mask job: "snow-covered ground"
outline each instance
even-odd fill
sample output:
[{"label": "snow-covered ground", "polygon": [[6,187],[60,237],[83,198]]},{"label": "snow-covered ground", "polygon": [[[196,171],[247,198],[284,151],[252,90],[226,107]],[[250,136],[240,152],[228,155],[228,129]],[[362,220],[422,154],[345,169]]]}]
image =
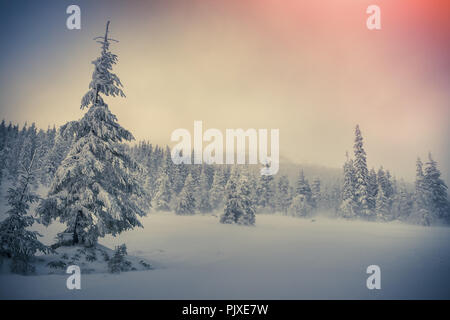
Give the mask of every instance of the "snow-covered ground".
[{"label": "snow-covered ground", "polygon": [[[220,224],[217,217],[208,215],[178,216],[168,213],[157,213],[142,219],[144,227],[123,233],[117,238],[110,237],[100,240],[101,244],[112,248],[116,245],[126,242],[129,254],[141,257],[152,263],[153,270],[126,272],[119,274],[98,273],[81,275],[81,290],[67,290],[66,284],[67,275],[47,275],[27,276],[0,274],[0,299],[9,299],[228,299],[406,299],[429,298],[450,299],[450,228],[413,226],[396,223],[376,223],[336,220],[326,218],[304,219],[273,215],[257,215],[257,225],[253,227]],[[367,290],[366,285],[366,267],[373,264],[381,266],[381,290]],[[61,231],[61,225],[55,224],[48,229],[37,226],[45,235],[44,242],[51,243],[56,232]]]}]

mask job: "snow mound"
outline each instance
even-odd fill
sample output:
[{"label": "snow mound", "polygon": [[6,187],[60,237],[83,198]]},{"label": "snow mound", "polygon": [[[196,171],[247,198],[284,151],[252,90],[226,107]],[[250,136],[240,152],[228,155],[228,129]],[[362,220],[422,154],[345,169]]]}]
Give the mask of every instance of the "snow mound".
[{"label": "snow mound", "polygon": [[[76,245],[77,246],[61,246],[57,248],[53,254],[37,256],[33,264],[35,267],[35,275],[65,274],[68,267],[72,265],[77,265],[80,269],[82,274],[101,273],[119,273],[123,271],[140,271],[152,269],[150,263],[144,259],[135,256],[123,255],[117,255],[116,251],[101,245],[90,248]],[[9,265],[11,261],[6,261],[1,268],[1,273],[9,273]]]}]

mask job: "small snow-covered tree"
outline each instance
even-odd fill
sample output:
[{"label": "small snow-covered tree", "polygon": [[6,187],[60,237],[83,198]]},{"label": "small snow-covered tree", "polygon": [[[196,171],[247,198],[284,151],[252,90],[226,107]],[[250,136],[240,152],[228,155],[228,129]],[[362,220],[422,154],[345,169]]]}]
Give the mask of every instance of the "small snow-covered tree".
[{"label": "small snow-covered tree", "polygon": [[414,205],[414,211],[412,216],[412,220],[416,223],[424,225],[430,225],[432,218],[432,214],[429,209],[428,202],[428,191],[426,187],[424,174],[423,169],[423,163],[419,157],[416,162],[416,178],[415,182]]},{"label": "small snow-covered tree", "polygon": [[[275,212],[276,205],[275,192],[276,187],[273,175],[265,175],[261,174],[257,186],[256,195],[258,203],[258,212],[264,212],[271,213]],[[263,170],[269,166],[269,164],[264,164]]]},{"label": "small snow-covered tree", "polygon": [[199,185],[196,191],[196,197],[195,195],[196,200],[197,208],[200,212],[204,213],[212,211],[211,210],[211,206],[209,194],[209,183],[205,168],[204,168],[201,173],[199,180]]},{"label": "small snow-covered tree", "polygon": [[180,215],[185,215],[194,214],[196,206],[195,200],[194,193],[195,188],[194,181],[191,174],[188,174],[185,180],[185,184],[183,188],[179,194],[176,203],[175,212]]},{"label": "small snow-covered tree", "polygon": [[379,184],[379,188],[377,194],[376,202],[376,206],[375,211],[376,209],[376,215],[377,219],[381,221],[385,221],[390,220],[390,212],[389,207],[388,200],[385,195],[383,188]]},{"label": "small snow-covered tree", "polygon": [[218,209],[222,207],[224,203],[225,181],[225,180],[224,174],[222,168],[218,167],[215,171],[213,179],[213,182],[210,191],[210,201],[212,210],[214,210]]},{"label": "small snow-covered tree", "polygon": [[70,150],[74,138],[73,131],[63,129],[67,126],[63,126],[62,128],[58,129],[55,134],[54,143],[51,149],[49,150],[44,162],[44,170],[47,176],[47,180],[49,180],[44,183],[49,186],[53,180],[57,170],[60,165],[67,155]]},{"label": "small snow-covered tree", "polygon": [[311,188],[311,202],[312,206],[314,209],[318,209],[320,205],[321,201],[321,182],[319,178],[315,178],[313,181]]},{"label": "small snow-covered tree", "polygon": [[[296,197],[294,197],[294,198],[296,202],[294,206],[294,200],[292,201],[292,205],[297,209],[301,206],[303,207],[301,216],[302,215],[306,214],[307,211],[308,215],[310,212],[314,207],[311,188],[308,181],[305,177],[303,171],[304,170],[301,170],[297,181],[296,188]],[[300,206],[300,201],[302,204]],[[301,196],[302,197],[297,197],[297,196]]]},{"label": "small snow-covered tree", "polygon": [[225,192],[225,203],[224,212],[220,219],[220,222],[226,224],[232,224],[236,222],[239,217],[242,213],[239,201],[238,190],[238,183],[239,175],[237,171],[236,167],[233,167],[232,171],[226,185]]},{"label": "small snow-covered tree", "polygon": [[82,119],[65,125],[62,129],[73,133],[75,141],[66,157],[58,168],[48,194],[48,198],[41,202],[37,211],[42,216],[42,221],[46,224],[57,218],[67,225],[66,232],[73,233],[73,244],[81,243],[88,246],[95,245],[99,237],[109,234],[115,235],[121,232],[141,225],[137,216],[144,216],[145,212],[139,204],[139,199],[144,193],[141,185],[140,176],[141,168],[129,155],[121,142],[134,139],[133,135],[118,124],[116,116],[111,113],[102,96],[124,96],[119,78],[111,72],[113,66],[117,61],[117,56],[109,52],[109,44],[112,39],[108,38],[108,21],[105,36],[96,38],[102,46],[101,56],[93,62],[95,68],[88,91],[81,101],[81,109],[88,108]]},{"label": "small snow-covered tree", "polygon": [[344,173],[344,177],[342,189],[342,200],[341,204],[339,208],[340,215],[345,218],[351,219],[356,217],[357,211],[356,213],[357,205],[355,199],[355,189],[354,191],[355,183],[355,179],[353,162],[346,153],[347,159],[344,165],[343,169]]},{"label": "small snow-covered tree", "polygon": [[253,205],[253,202],[251,198],[251,192],[247,175],[248,175],[247,171],[246,173],[240,175],[239,181],[237,185],[237,192],[239,205],[241,209],[240,215],[237,219],[236,223],[238,224],[250,226],[255,224],[255,209]]},{"label": "small snow-covered tree", "polygon": [[38,196],[32,191],[32,185],[35,181],[34,170],[34,162],[35,152],[32,157],[27,167],[23,166],[19,171],[19,178],[16,185],[8,190],[7,201],[10,209],[6,212],[8,216],[0,223],[0,258],[5,257],[12,259],[11,270],[16,273],[26,274],[34,272],[34,266],[30,263],[36,252],[48,253],[52,250],[43,244],[38,240],[38,236],[42,236],[36,231],[31,231],[26,229],[32,226],[36,219],[31,216],[27,215],[30,205],[38,200]]},{"label": "small snow-covered tree", "polygon": [[132,267],[132,263],[125,258],[127,255],[127,249],[125,244],[121,244],[123,245],[116,246],[113,256],[108,260],[108,271],[111,273],[119,273],[123,271],[129,271]]},{"label": "small snow-covered tree", "polygon": [[157,190],[152,200],[152,206],[155,210],[160,211],[169,211],[170,208],[171,194],[169,183],[169,177],[164,173],[159,176],[159,177],[156,182],[156,186]]},{"label": "small snow-covered tree", "polygon": [[296,194],[299,195],[304,195],[308,200],[311,196],[311,190],[309,184],[304,175],[304,174],[303,170],[301,170],[298,177],[296,187]]},{"label": "small snow-covered tree", "polygon": [[369,173],[368,185],[368,189],[369,197],[368,196],[369,204],[369,209],[371,210],[375,210],[376,204],[376,199],[378,190],[377,173],[376,173],[374,168],[372,168]]},{"label": "small snow-covered tree", "polygon": [[284,214],[288,214],[287,213],[292,201],[292,195],[288,177],[286,175],[282,175],[284,176],[281,176],[278,182],[277,195],[277,209]]},{"label": "small snow-covered tree", "polygon": [[310,204],[306,196],[302,194],[299,194],[293,198],[292,203],[289,209],[289,213],[293,216],[301,217],[305,217],[309,215],[312,211],[313,209]]},{"label": "small snow-covered tree", "polygon": [[226,224],[255,225],[255,211],[248,178],[249,173],[244,169],[242,173],[238,172],[237,168],[233,167],[231,175],[227,182],[226,191],[226,201],[223,215],[221,217],[220,222]]},{"label": "small snow-covered tree", "polygon": [[413,199],[412,194],[408,191],[405,183],[401,182],[398,188],[398,191],[395,196],[393,203],[392,210],[393,218],[397,220],[407,221],[412,213],[413,209]]}]

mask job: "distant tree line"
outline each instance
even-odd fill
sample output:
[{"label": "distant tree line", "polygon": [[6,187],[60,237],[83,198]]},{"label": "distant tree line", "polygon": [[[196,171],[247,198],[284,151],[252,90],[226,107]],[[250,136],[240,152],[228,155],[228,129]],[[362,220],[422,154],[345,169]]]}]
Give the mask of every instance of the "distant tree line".
[{"label": "distant tree line", "polygon": [[[343,177],[341,183],[330,183],[324,186],[317,176],[310,183],[301,169],[294,183],[287,175],[265,176],[260,174],[256,166],[200,165],[173,164],[169,147],[162,147],[143,140],[133,145],[123,145],[124,151],[144,169],[142,180],[144,193],[141,201],[150,206],[153,211],[172,211],[181,215],[200,213],[224,212],[230,192],[241,194],[230,186],[244,179],[249,194],[245,196],[255,213],[272,213],[279,212],[285,215],[304,217],[311,216],[318,212],[326,211],[347,219],[359,218],[382,221],[400,220],[425,225],[433,224],[440,221],[449,222],[449,204],[446,184],[442,179],[436,162],[431,155],[425,164],[418,158],[415,186],[396,180],[389,171],[383,168],[368,170],[361,131],[356,127],[353,159],[347,153],[347,159],[343,167]],[[0,125],[0,135],[1,179],[15,181],[19,176],[19,168],[28,164],[34,152],[37,169],[34,184],[50,185],[57,169],[71,148],[74,136],[52,128],[45,130],[37,129],[34,123],[21,128],[17,125],[7,124],[3,120]]]}]

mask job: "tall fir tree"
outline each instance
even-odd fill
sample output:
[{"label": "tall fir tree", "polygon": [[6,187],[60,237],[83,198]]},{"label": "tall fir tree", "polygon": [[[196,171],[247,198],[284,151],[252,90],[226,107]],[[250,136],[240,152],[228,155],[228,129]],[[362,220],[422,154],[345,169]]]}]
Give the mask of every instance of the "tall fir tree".
[{"label": "tall fir tree", "polygon": [[369,182],[369,174],[367,166],[366,153],[364,149],[363,142],[363,138],[358,124],[355,129],[354,155],[355,183],[355,199],[357,203],[359,216],[368,219],[372,218],[373,214],[369,207],[370,200],[369,199],[369,192],[368,188]]},{"label": "tall fir tree", "polygon": [[110,42],[115,40],[108,38],[109,24],[108,20],[104,37],[95,38],[102,48],[100,57],[93,62],[95,69],[89,86],[89,90],[81,100],[81,109],[88,108],[82,119],[67,124],[63,129],[74,133],[75,139],[68,154],[57,170],[48,194],[48,198],[41,202],[37,210],[45,224],[49,224],[53,220],[58,218],[63,223],[67,225],[66,231],[73,234],[73,244],[96,245],[98,238],[109,234],[116,235],[121,232],[141,225],[137,216],[143,216],[146,212],[140,207],[138,199],[144,194],[139,177],[140,167],[131,158],[121,143],[123,141],[130,141],[134,138],[132,134],[118,124],[116,116],[111,113],[102,96],[124,96],[119,78],[111,72],[113,66],[117,61],[117,56],[109,51]]},{"label": "tall fir tree", "polygon": [[432,213],[435,218],[442,220],[448,223],[450,222],[450,207],[448,199],[447,186],[441,178],[441,173],[437,166],[437,162],[433,159],[431,153],[429,153],[428,160],[425,167],[423,183],[425,187],[426,192],[427,204],[428,208]]},{"label": "tall fir tree", "polygon": [[424,225],[430,225],[432,220],[432,212],[430,212],[428,204],[428,191],[426,187],[424,174],[423,169],[423,163],[420,158],[417,158],[416,165],[416,178],[415,183],[414,206],[414,220],[418,223]]}]

